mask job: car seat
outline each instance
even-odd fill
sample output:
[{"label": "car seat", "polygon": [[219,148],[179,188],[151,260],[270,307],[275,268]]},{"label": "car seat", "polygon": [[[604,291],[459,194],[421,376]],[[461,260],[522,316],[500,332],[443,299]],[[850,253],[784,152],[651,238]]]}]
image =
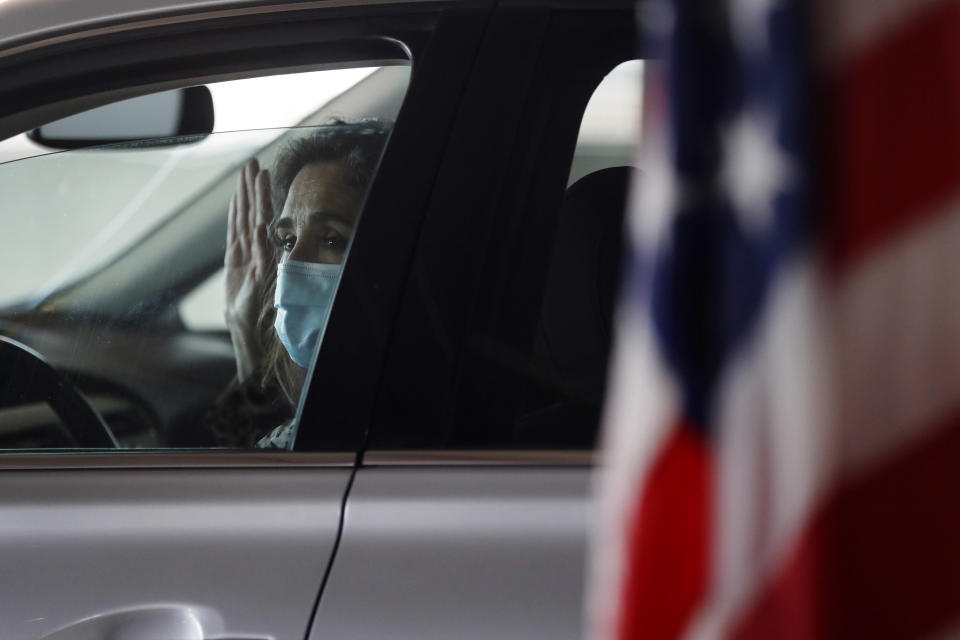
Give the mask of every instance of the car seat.
[{"label": "car seat", "polygon": [[586,175],[568,188],[561,205],[554,246],[543,295],[534,351],[541,379],[549,381],[528,399],[527,409],[515,423],[514,442],[521,446],[585,448],[594,444],[602,406],[611,336],[611,328],[623,253],[623,219],[628,188],[636,172],[632,167],[621,166],[603,169]]}]

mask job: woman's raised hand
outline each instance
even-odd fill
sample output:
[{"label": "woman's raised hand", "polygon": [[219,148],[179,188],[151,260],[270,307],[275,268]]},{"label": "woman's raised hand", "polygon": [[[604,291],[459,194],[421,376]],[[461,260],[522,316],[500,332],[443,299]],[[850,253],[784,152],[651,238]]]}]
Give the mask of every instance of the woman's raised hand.
[{"label": "woman's raised hand", "polygon": [[225,318],[235,350],[238,379],[243,381],[262,363],[265,355],[265,347],[257,334],[257,322],[263,307],[263,285],[270,271],[276,268],[270,251],[267,228],[274,216],[270,196],[270,179],[267,170],[261,170],[255,158],[251,159],[242,169],[238,179],[236,191],[230,201],[226,247],[224,262],[226,279],[226,301]]}]

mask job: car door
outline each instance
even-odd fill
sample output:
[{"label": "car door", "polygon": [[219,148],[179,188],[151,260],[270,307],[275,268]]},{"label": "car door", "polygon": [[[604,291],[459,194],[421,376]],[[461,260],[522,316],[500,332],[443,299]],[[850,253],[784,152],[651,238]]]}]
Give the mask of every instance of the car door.
[{"label": "car door", "polygon": [[[62,27],[41,28],[49,5],[18,6],[6,25],[23,25],[22,38],[4,31],[0,56],[0,140],[85,109],[149,91],[260,74],[403,59],[412,66],[409,87],[361,217],[329,325],[296,412],[297,438],[291,450],[182,449],[166,448],[99,450],[78,448],[5,450],[0,453],[0,637],[13,639],[172,638],[303,638],[312,622],[326,573],[338,542],[346,490],[352,480],[363,435],[369,426],[387,345],[423,213],[486,21],[488,1],[406,3],[372,2],[233,5],[223,9],[206,4],[157,6],[137,15],[64,15]],[[83,373],[86,355],[110,348],[108,342],[138,327],[113,323],[108,330],[76,332],[61,351],[53,339],[30,345],[69,381],[90,397]],[[57,304],[7,309],[3,332],[19,322],[16,337],[28,342],[44,332],[38,317],[59,317]],[[201,334],[175,334],[167,345],[193,344],[192,364],[223,356]],[[174,309],[187,292],[168,288],[162,309]],[[72,317],[79,326],[104,328],[79,311]],[[4,278],[17,279],[17,265],[7,265]],[[119,377],[138,379],[136,366]],[[104,300],[115,301],[121,293],[106,291]],[[19,163],[0,164],[0,173]]]},{"label": "car door", "polygon": [[638,134],[640,61],[636,59],[632,3],[503,2],[489,27],[432,197],[389,350],[367,447],[349,494],[343,537],[310,637],[407,638],[581,638],[593,449],[600,417],[622,235],[620,223]]}]

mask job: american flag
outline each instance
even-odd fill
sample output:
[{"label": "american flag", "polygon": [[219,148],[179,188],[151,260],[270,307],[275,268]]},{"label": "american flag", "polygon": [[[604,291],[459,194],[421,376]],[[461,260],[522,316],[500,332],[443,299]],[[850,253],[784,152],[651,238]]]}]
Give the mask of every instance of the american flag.
[{"label": "american flag", "polygon": [[590,635],[594,638],[907,638],[960,636],[960,3],[946,0],[680,0],[643,3],[639,12],[646,42],[662,48],[662,64],[645,76],[643,178],[634,191],[628,222],[632,250],[620,308],[604,434],[605,467],[599,483],[601,531],[594,541]]}]

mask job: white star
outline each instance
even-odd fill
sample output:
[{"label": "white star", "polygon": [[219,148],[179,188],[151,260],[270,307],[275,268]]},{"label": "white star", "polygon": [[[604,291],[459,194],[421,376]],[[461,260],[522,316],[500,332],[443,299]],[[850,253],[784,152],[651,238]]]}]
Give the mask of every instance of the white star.
[{"label": "white star", "polygon": [[758,110],[743,112],[724,133],[724,164],[721,175],[722,183],[743,223],[752,233],[763,234],[769,226],[773,208],[773,200],[779,191],[793,179],[794,171],[791,163],[776,140],[775,125],[767,112]]},{"label": "white star", "polygon": [[659,154],[648,153],[642,164],[643,172],[642,177],[631,191],[631,215],[629,226],[634,246],[650,249],[663,239],[666,229],[676,212],[677,204],[677,186],[673,169],[667,160],[668,154],[658,145]]},{"label": "white star", "polygon": [[763,53],[769,46],[770,15],[775,11],[781,0],[733,0],[730,5],[730,16],[736,42],[745,50],[750,53]]}]

